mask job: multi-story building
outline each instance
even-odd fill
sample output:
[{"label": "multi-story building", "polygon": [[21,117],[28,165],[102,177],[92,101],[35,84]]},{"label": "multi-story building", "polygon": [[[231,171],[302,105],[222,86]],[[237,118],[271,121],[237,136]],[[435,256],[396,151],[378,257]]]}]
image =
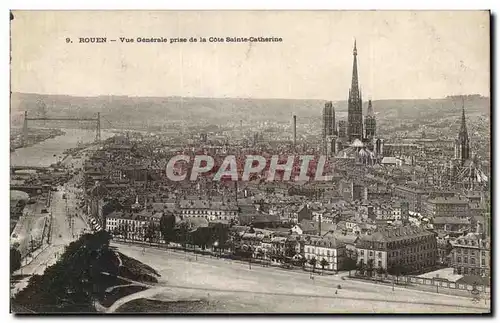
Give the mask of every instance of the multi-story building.
[{"label": "multi-story building", "polygon": [[436,217],[431,220],[434,229],[440,231],[448,233],[454,233],[459,232],[461,233],[471,228],[471,222],[469,218],[449,217]]},{"label": "multi-story building", "polygon": [[216,201],[200,200],[180,200],[178,207],[181,217],[187,217],[204,218],[209,221],[219,220],[225,221],[238,220],[238,207],[233,203],[228,203]]},{"label": "multi-story building", "polygon": [[486,277],[490,277],[490,239],[483,234],[475,233],[469,233],[459,237],[450,243],[453,248],[451,253],[450,264],[454,269],[454,273],[464,275],[476,275]]},{"label": "multi-story building", "polygon": [[[144,241],[146,231],[149,226],[153,224],[154,226],[159,227],[160,220],[163,214],[163,213],[155,211],[143,210],[139,212],[113,212],[106,217],[106,230],[115,236],[130,240]],[[157,229],[157,234],[160,232]]]},{"label": "multi-story building", "polygon": [[323,237],[307,236],[304,241],[304,255],[309,264],[310,259],[315,258],[316,262],[315,268],[322,268],[321,262],[324,258],[326,265],[324,269],[336,271],[341,270],[343,265],[346,254],[346,245],[332,237]]},{"label": "multi-story building", "polygon": [[421,271],[426,268],[431,268],[435,266],[437,258],[437,244],[435,234],[418,227],[410,226],[401,226],[399,227],[384,227],[370,234],[361,235],[356,245],[358,252],[358,263],[362,263],[363,265],[374,269],[381,268],[385,269],[389,271],[397,269],[402,272],[416,272]]},{"label": "multi-story building", "polygon": [[470,217],[469,204],[468,200],[455,197],[437,197],[435,198],[429,199],[423,203],[423,214],[428,217],[432,218],[443,217],[451,217],[466,218]]},{"label": "multi-story building", "polygon": [[424,190],[417,187],[404,185],[400,185],[395,187],[393,195],[398,198],[405,200],[409,202],[409,211],[419,213],[421,213],[422,209],[422,204],[423,198],[426,193]]},{"label": "multi-story building", "polygon": [[450,236],[445,233],[438,233],[437,238],[438,258],[437,263],[442,266],[449,266],[452,248],[453,248],[450,242]]}]

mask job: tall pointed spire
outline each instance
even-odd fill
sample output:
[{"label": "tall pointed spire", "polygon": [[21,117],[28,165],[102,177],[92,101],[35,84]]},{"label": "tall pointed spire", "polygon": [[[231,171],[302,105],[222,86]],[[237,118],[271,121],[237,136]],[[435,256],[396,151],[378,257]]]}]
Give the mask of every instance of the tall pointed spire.
[{"label": "tall pointed spire", "polygon": [[357,55],[357,47],[356,40],[354,40],[353,57],[353,61],[352,80],[351,87],[349,91],[348,110],[348,121],[347,132],[348,140],[352,142],[355,139],[363,140],[364,137],[363,132],[362,101],[361,93],[358,82]]},{"label": "tall pointed spire", "polygon": [[357,94],[359,86],[358,85],[358,80],[357,61],[357,51],[356,40],[354,40],[353,59],[353,67],[352,78],[351,91]]},{"label": "tall pointed spire", "polygon": [[374,116],[374,113],[372,105],[372,101],[370,99],[368,103],[367,116]]},{"label": "tall pointed spire", "polygon": [[466,125],[465,111],[463,99],[462,100],[462,114],[461,125],[459,134],[462,136],[466,135],[465,136],[466,138],[467,134],[467,130]]},{"label": "tall pointed spire", "polygon": [[456,157],[461,160],[461,164],[463,165],[465,161],[469,159],[470,157],[470,144],[466,126],[465,109],[463,101],[463,97],[462,100],[462,114],[460,130],[459,129],[456,151]]}]

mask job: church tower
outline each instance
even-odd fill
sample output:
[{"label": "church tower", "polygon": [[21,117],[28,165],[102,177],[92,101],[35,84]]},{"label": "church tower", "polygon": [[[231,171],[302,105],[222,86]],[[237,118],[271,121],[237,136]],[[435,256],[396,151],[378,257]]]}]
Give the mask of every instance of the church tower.
[{"label": "church tower", "polygon": [[330,151],[330,146],[334,137],[337,135],[336,129],[335,114],[335,109],[331,101],[325,103],[323,111],[323,128],[322,135],[323,149],[325,154],[328,154],[328,151]]},{"label": "church tower", "polygon": [[466,126],[465,111],[464,105],[462,107],[462,113],[461,126],[458,135],[458,137],[455,143],[455,159],[459,160],[461,167],[470,157],[470,144]]},{"label": "church tower", "polygon": [[367,114],[365,118],[365,127],[366,139],[371,141],[374,138],[376,134],[376,121],[375,116],[372,105],[372,101],[370,100],[369,99],[368,105]]},{"label": "church tower", "polygon": [[349,91],[348,106],[348,115],[347,136],[350,143],[355,139],[363,140],[363,128],[362,105],[362,98],[358,83],[357,58],[357,54],[356,41],[354,42],[353,57],[353,67],[352,80],[351,87]]}]

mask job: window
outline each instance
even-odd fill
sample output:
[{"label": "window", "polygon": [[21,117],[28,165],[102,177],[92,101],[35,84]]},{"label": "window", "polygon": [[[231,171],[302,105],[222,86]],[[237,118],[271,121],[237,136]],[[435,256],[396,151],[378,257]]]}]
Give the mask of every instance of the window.
[{"label": "window", "polygon": [[457,258],[457,262],[460,263],[461,262],[461,258],[459,255]]},{"label": "window", "polygon": [[481,261],[481,265],[484,266],[485,266],[485,259],[482,259]]},{"label": "window", "polygon": [[327,256],[330,256],[330,250],[327,250]]},{"label": "window", "polygon": [[475,258],[471,258],[470,261],[471,259],[471,264],[474,265],[475,265]]},{"label": "window", "polygon": [[468,249],[464,249],[464,254],[468,254]]},{"label": "window", "polygon": [[370,251],[370,254],[368,255],[373,256],[373,251]]},{"label": "window", "polygon": [[378,263],[378,268],[382,268],[382,261],[379,260]]},{"label": "window", "polygon": [[466,257],[464,257],[464,263],[467,264],[468,262],[468,258]]},{"label": "window", "polygon": [[381,258],[382,258],[382,253],[380,252],[378,252],[378,257]]},{"label": "window", "polygon": [[364,253],[364,250],[362,249],[360,251],[360,253],[363,257]]},{"label": "window", "polygon": [[484,258],[486,256],[486,252],[484,251],[481,252],[481,253]]}]

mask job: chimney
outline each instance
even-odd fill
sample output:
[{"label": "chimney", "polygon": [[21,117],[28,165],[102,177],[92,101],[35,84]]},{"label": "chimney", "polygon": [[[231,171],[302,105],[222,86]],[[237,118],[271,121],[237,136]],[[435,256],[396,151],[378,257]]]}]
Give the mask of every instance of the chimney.
[{"label": "chimney", "polygon": [[296,118],[297,120],[296,115],[293,115],[293,148],[295,151],[296,147]]},{"label": "chimney", "polygon": [[319,223],[318,228],[319,226],[318,231],[319,229],[318,235],[321,236],[322,234],[321,228],[322,220],[322,216],[323,215],[319,214]]}]

